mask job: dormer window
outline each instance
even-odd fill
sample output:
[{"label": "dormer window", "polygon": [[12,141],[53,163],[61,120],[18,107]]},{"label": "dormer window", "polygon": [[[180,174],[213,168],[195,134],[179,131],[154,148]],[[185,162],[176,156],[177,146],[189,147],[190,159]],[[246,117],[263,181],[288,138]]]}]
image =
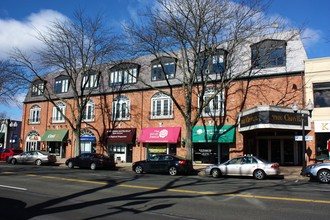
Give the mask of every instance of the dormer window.
[{"label": "dormer window", "polygon": [[132,84],[136,83],[137,81],[138,73],[139,69],[139,65],[131,63],[123,63],[125,64],[121,64],[117,65],[110,69],[109,78],[109,86],[117,85]]},{"label": "dormer window", "polygon": [[251,62],[253,67],[258,68],[263,68],[274,67],[285,66],[286,62],[286,42],[281,40],[265,40],[251,46],[252,56]]},{"label": "dormer window", "polygon": [[64,93],[68,92],[69,84],[69,80],[67,76],[60,76],[55,79],[55,92],[56,94],[60,93]]},{"label": "dormer window", "polygon": [[198,66],[198,73],[199,75],[203,73],[209,74],[213,74],[222,73],[225,71],[225,67],[226,51],[220,49],[213,52],[211,51],[209,55],[205,50],[200,56]]},{"label": "dormer window", "polygon": [[92,72],[93,73],[85,74],[83,75],[82,86],[83,89],[97,88],[98,86],[98,75],[96,73]]},{"label": "dormer window", "polygon": [[32,86],[32,91],[31,95],[34,96],[41,96],[43,94],[45,85],[45,82],[41,81],[42,80],[38,80],[34,82]]},{"label": "dormer window", "polygon": [[176,69],[175,64],[175,59],[168,57],[165,57],[152,61],[152,71],[151,76],[152,74],[151,80],[154,81],[158,81],[167,79],[171,79],[175,78],[175,73]]}]

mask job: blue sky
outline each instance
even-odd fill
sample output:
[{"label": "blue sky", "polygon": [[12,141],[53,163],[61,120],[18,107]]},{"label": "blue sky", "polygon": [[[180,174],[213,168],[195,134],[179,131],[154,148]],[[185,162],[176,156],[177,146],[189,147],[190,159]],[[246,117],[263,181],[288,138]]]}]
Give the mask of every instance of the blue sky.
[{"label": "blue sky", "polygon": [[[84,8],[87,14],[92,16],[100,11],[105,15],[109,25],[115,30],[119,30],[122,23],[131,18],[134,19],[144,6],[149,4],[153,4],[154,0],[1,0],[0,9],[0,58],[6,57],[6,53],[14,46],[26,49],[37,47],[38,43],[31,35],[34,27],[40,28],[45,25],[54,18],[71,17],[74,10],[78,8]],[[305,31],[303,35],[304,39],[304,45],[309,59],[324,57],[330,57],[330,0],[273,0],[266,16],[279,16],[286,20],[292,27],[304,27]],[[4,105],[0,104],[0,112],[7,112],[7,117],[14,119],[21,120],[22,114],[22,110],[16,105]],[[17,99],[22,100],[25,94]]]}]

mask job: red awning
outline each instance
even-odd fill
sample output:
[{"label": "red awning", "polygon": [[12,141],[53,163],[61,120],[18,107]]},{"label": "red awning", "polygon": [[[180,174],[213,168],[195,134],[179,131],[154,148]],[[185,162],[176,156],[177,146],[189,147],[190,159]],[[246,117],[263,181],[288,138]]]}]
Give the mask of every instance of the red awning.
[{"label": "red awning", "polygon": [[139,142],[146,143],[178,143],[180,137],[181,129],[180,127],[155,127],[151,128],[142,128],[141,133],[138,139]]},{"label": "red awning", "polygon": [[119,128],[117,129],[111,129],[107,131],[107,136],[108,142],[119,143],[131,143],[135,142],[136,128]]}]

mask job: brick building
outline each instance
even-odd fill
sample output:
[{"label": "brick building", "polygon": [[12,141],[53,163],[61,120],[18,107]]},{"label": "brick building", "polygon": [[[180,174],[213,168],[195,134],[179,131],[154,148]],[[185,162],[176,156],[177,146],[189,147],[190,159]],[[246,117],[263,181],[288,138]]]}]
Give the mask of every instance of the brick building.
[{"label": "brick building", "polygon": [[[243,75],[227,84],[226,96],[219,94],[212,96],[213,100],[203,109],[201,118],[192,131],[192,153],[195,163],[210,163],[221,162],[237,155],[252,153],[270,161],[277,161],[281,164],[296,165],[301,164],[301,144],[294,141],[294,137],[301,131],[298,115],[294,114],[291,108],[292,104],[296,101],[302,104],[305,100],[303,88],[304,76],[304,61],[307,57],[299,36],[287,38],[291,31],[273,38],[267,36],[251,39],[249,45],[245,45],[244,61],[240,61],[241,68],[251,69],[250,75]],[[159,68],[159,62],[153,56],[142,56],[124,63],[110,64],[104,67],[100,81],[95,84],[95,90],[87,103],[82,132],[80,139],[82,152],[91,152],[112,153],[118,161],[130,162],[147,158],[149,154],[162,153],[176,154],[182,156],[187,156],[186,139],[186,129],[183,117],[168,96],[161,92],[156,88],[169,89]],[[24,150],[37,149],[45,150],[64,158],[73,156],[75,140],[73,133],[67,123],[59,113],[58,109],[67,114],[65,103],[59,100],[55,103],[60,108],[54,108],[53,104],[43,97],[41,90],[33,89],[41,83],[35,80],[24,102],[21,143]],[[163,69],[168,70],[167,75],[170,79],[174,95],[179,103],[184,104],[184,95],[180,82],[180,70],[172,58],[164,57]],[[60,71],[45,75],[44,80],[50,83],[45,86],[54,86],[53,91],[60,90],[62,96],[69,102],[73,98],[64,75]],[[199,109],[198,103],[199,95],[194,95],[193,100],[193,109]],[[204,96],[212,95],[212,85],[204,92]],[[306,127],[307,132],[311,130],[309,118]],[[120,84],[126,86],[119,91],[116,86]],[[210,112],[220,117],[209,117]],[[223,58],[218,57],[217,62],[223,62]],[[222,123],[218,122],[221,118],[225,119]],[[199,94],[196,87],[194,94]],[[152,85],[146,87],[146,82]]]}]

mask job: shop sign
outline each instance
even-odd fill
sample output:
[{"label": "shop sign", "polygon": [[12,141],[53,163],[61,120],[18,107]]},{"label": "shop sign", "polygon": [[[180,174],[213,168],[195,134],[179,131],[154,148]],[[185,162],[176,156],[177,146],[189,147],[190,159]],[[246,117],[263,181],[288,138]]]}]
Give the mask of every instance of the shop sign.
[{"label": "shop sign", "polygon": [[314,121],[315,132],[318,133],[330,133],[330,121]]},{"label": "shop sign", "polygon": [[[312,141],[313,139],[313,137],[311,136],[305,136],[305,141]],[[303,140],[302,136],[295,136],[295,141],[302,141]]]},{"label": "shop sign", "polygon": [[120,129],[112,129],[107,131],[108,135],[107,138],[108,138],[108,142],[125,143],[133,143],[135,139],[136,129],[137,128],[124,128]]},{"label": "shop sign", "polygon": [[162,153],[166,154],[167,152],[167,147],[165,146],[149,146],[148,151],[149,149],[149,153]]}]

